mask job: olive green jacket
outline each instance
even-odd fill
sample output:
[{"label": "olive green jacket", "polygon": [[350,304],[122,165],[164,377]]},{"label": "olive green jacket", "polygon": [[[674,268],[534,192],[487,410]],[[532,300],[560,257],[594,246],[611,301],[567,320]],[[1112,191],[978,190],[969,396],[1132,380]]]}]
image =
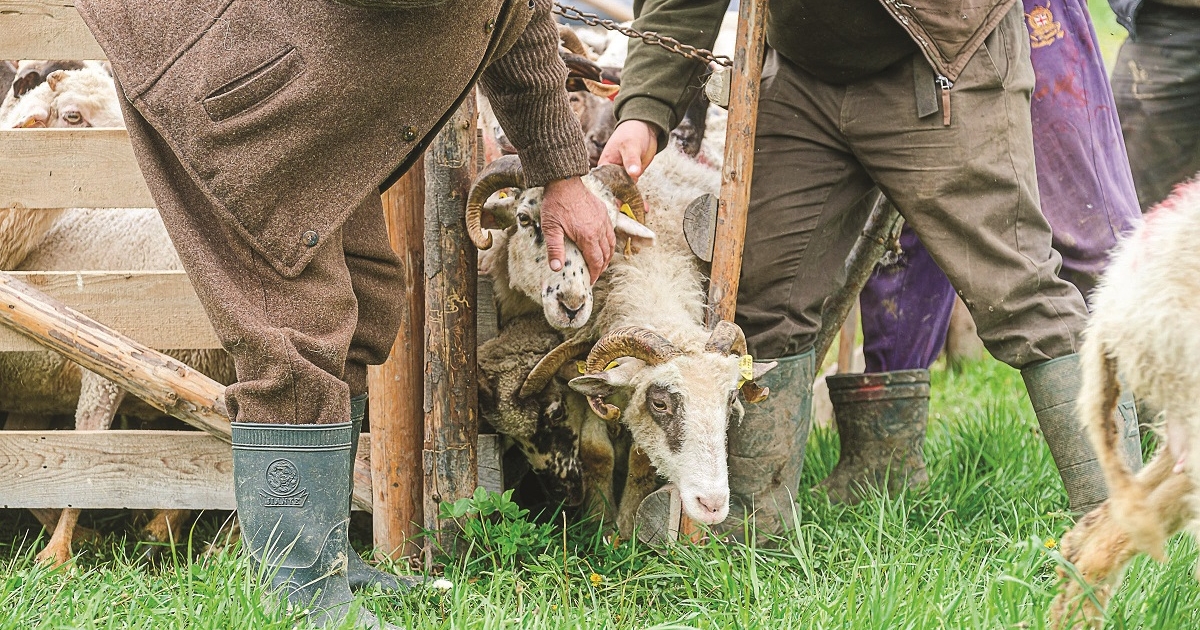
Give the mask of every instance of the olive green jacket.
[{"label": "olive green jacket", "polygon": [[[955,81],[971,57],[1017,0],[879,0],[884,7],[913,39],[937,75]],[[655,124],[662,130],[670,130],[679,122],[687,105],[699,87],[703,66],[699,63],[637,40],[631,40],[616,108],[620,120],[636,119]],[[728,6],[728,0],[645,0],[633,28],[670,36],[697,47],[711,49]],[[786,58],[790,51],[789,40],[796,35],[781,26],[795,21],[787,19],[792,9],[788,0],[770,0],[768,10],[767,43]],[[665,137],[660,136],[660,149]]]}]

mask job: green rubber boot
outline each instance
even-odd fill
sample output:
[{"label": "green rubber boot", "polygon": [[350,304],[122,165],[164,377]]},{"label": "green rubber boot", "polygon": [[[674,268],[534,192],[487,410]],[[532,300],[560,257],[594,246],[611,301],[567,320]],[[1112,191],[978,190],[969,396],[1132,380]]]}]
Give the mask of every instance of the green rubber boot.
[{"label": "green rubber boot", "polygon": [[[1086,514],[1107,498],[1107,488],[1100,465],[1083,429],[1076,417],[1075,403],[1081,384],[1078,355],[1073,354],[1024,368],[1021,372],[1043,436],[1051,452],[1068,496],[1071,511],[1078,515]],[[1142,467],[1141,444],[1135,403],[1131,395],[1125,393],[1119,401],[1117,410],[1126,429],[1122,441],[1123,453],[1131,469],[1136,472]]]},{"label": "green rubber boot", "polygon": [[812,388],[814,377],[814,352],[810,350],[803,354],[775,359],[779,364],[757,381],[759,385],[770,388],[769,396],[761,403],[745,405],[745,414],[741,421],[730,426],[728,438],[728,466],[731,497],[729,516],[723,523],[713,527],[715,531],[739,537],[744,523],[748,521],[758,531],[776,536],[794,527],[795,504],[812,416]]},{"label": "green rubber boot", "polygon": [[[421,583],[418,578],[394,576],[367,564],[347,543],[348,553],[348,580],[351,590],[358,590],[364,588],[378,587],[385,591],[399,591],[406,590]],[[350,399],[352,434],[349,453],[350,469],[350,493],[352,498],[354,484],[353,467],[357,454],[362,426],[365,415],[368,394],[363,394]]]},{"label": "green rubber boot", "polygon": [[[244,545],[269,580],[271,589],[281,593],[290,607],[305,610],[308,619],[318,628],[341,627],[350,616],[352,596],[346,575],[347,557],[347,480],[352,427],[350,422],[328,425],[283,425],[234,422],[232,428],[235,495]],[[355,627],[376,630],[398,630],[395,626],[385,623],[364,609],[355,616]]]},{"label": "green rubber boot", "polygon": [[831,502],[854,505],[860,501],[866,488],[886,489],[889,496],[896,496],[906,487],[921,489],[928,486],[929,479],[923,457],[930,392],[928,369],[915,369],[880,373],[831,375],[826,378],[834,411],[840,443],[839,461],[828,477],[818,485],[826,491]]}]

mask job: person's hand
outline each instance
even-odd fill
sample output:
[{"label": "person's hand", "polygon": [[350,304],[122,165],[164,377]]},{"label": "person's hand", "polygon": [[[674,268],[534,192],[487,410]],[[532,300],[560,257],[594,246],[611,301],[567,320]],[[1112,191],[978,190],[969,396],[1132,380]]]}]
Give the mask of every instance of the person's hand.
[{"label": "person's hand", "polygon": [[546,241],[550,268],[555,271],[562,270],[564,255],[564,235],[576,244],[583,254],[592,282],[596,281],[606,268],[615,250],[616,239],[605,205],[588,190],[578,176],[546,184],[541,215],[541,227]]},{"label": "person's hand", "polygon": [[657,151],[657,131],[653,125],[639,120],[627,120],[620,123],[615,129],[607,143],[598,161],[598,165],[613,164],[621,165],[636,182],[653,159]]}]

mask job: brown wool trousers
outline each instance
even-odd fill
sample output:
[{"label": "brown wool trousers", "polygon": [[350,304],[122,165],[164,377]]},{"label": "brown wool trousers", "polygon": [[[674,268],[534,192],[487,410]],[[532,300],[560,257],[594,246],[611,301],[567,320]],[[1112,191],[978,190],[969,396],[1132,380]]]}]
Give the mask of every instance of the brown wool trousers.
[{"label": "brown wool trousers", "polygon": [[844,281],[844,262],[866,219],[868,193],[877,185],[898,208],[968,305],[988,350],[997,358],[1017,368],[1075,352],[1087,309],[1077,289],[1057,276],[1062,257],[1051,248],[1051,231],[1039,208],[1030,117],[1030,92],[1035,82],[1019,4],[1008,14],[966,66],[950,94],[951,125],[945,127],[932,72],[919,54],[863,81],[844,85],[825,84],[771,51],[766,62],[759,108],[753,183],[738,304],[738,320],[756,357],[793,356],[810,348],[820,325],[820,306]]},{"label": "brown wool trousers", "polygon": [[230,411],[236,422],[306,424],[349,422],[349,397],[366,392],[366,365],[384,362],[399,330],[403,294],[401,262],[389,246],[380,195],[376,191],[363,200],[338,232],[316,235],[315,256],[297,277],[283,277],[222,219],[157,132],[122,98],[125,121],[144,177],[158,195],[159,211],[186,270],[222,344],[234,360],[238,381],[225,390]]}]

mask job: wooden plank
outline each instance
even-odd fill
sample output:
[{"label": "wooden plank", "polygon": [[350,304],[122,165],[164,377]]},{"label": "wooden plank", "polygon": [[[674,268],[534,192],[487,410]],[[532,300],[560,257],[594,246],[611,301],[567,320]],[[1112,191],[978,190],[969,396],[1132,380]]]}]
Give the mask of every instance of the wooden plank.
[{"label": "wooden plank", "polygon": [[0,0],[0,59],[106,59],[103,52],[75,8],[72,0],[47,1],[43,0]]},{"label": "wooden plank", "polygon": [[374,482],[373,539],[377,552],[398,559],[404,556],[415,556],[419,549],[413,541],[420,534],[423,500],[423,466],[421,453],[424,427],[424,267],[424,161],[419,158],[405,176],[383,194],[383,203],[390,243],[403,262],[405,304],[399,332],[387,361],[382,365],[369,367],[370,425],[375,438],[371,455]]},{"label": "wooden plank", "polygon": [[436,137],[426,155],[425,233],[426,333],[425,425],[423,457],[425,487],[424,522],[426,529],[438,531],[437,540],[445,550],[454,549],[455,534],[452,523],[437,520],[439,503],[470,496],[476,487],[478,475],[475,450],[477,438],[476,334],[475,319],[477,254],[465,231],[465,201],[475,172],[475,99],[467,98]]},{"label": "wooden plank", "polygon": [[98,208],[151,207],[155,205],[137,165],[127,133],[124,129],[12,129],[0,131],[0,185],[0,207],[51,208],[79,207]]},{"label": "wooden plank", "polygon": [[0,475],[5,481],[0,487],[0,503],[3,507],[108,509],[113,508],[234,509],[231,450],[229,444],[202,432],[162,431],[0,431]]},{"label": "wooden plank", "polygon": [[[180,271],[92,272],[10,272],[11,276],[32,286],[90,317],[120,331],[139,342],[159,350],[221,348],[220,343],[185,273]],[[39,350],[43,347],[27,337],[0,326],[0,351],[22,351]]]},{"label": "wooden plank", "polygon": [[503,492],[504,488],[503,477],[502,454],[502,442],[499,434],[480,434],[477,441],[478,465],[478,484],[486,490],[494,492]]}]

